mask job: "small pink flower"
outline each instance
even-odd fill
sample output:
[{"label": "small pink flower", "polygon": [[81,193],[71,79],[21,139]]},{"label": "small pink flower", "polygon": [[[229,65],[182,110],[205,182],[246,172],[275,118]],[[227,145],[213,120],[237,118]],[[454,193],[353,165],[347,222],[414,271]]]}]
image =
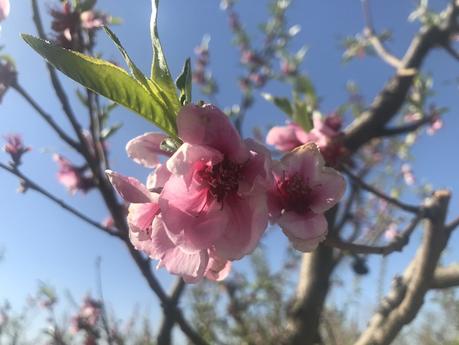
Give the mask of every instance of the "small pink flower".
[{"label": "small pink flower", "polygon": [[95,300],[88,296],[84,300],[82,305],[81,305],[77,315],[72,318],[71,322],[71,326],[70,330],[73,335],[80,331],[84,331],[90,334],[97,334],[97,330],[95,328],[100,319],[102,310],[102,306],[101,302]]},{"label": "small pink flower", "polygon": [[407,163],[403,163],[401,167],[401,172],[404,180],[407,185],[410,186],[415,184],[416,180],[415,176],[412,169],[411,165]]},{"label": "small pink flower", "polygon": [[81,191],[85,193],[94,187],[94,183],[93,178],[85,173],[86,168],[73,165],[65,158],[58,154],[56,154],[52,157],[57,164],[59,169],[57,174],[57,178],[60,183],[69,190],[70,194],[76,194],[76,192]]},{"label": "small pink flower", "polygon": [[427,127],[427,134],[432,136],[433,135],[440,130],[443,126],[443,122],[440,116],[438,115],[434,117],[434,118],[431,122],[429,127]]},{"label": "small pink flower", "polygon": [[384,232],[384,236],[387,241],[393,241],[399,234],[399,232],[397,224],[393,222],[391,222],[388,227],[386,231]]},{"label": "small pink flower", "polygon": [[90,30],[94,30],[100,28],[105,25],[107,25],[110,21],[110,17],[104,14],[91,10],[83,12],[80,15],[81,25],[83,29]]},{"label": "small pink flower", "polygon": [[11,134],[6,136],[5,137],[6,143],[3,148],[4,151],[11,156],[12,161],[15,166],[16,164],[16,166],[21,164],[21,159],[23,155],[31,150],[31,148],[29,147],[24,146],[21,136],[17,134]]},{"label": "small pink flower", "polygon": [[285,126],[275,126],[269,131],[266,140],[267,144],[275,146],[279,150],[283,152],[287,152],[297,147],[309,142],[315,143],[320,148],[321,153],[328,165],[334,166],[346,155],[347,151],[341,143],[340,139],[342,135],[341,129],[342,125],[342,117],[336,114],[326,117],[324,121],[319,113],[313,114],[313,128],[310,132],[306,132],[298,125],[294,123],[290,123]]},{"label": "small pink flower", "polygon": [[299,147],[286,154],[278,164],[274,166],[273,171],[275,180],[273,189],[270,194],[269,203],[271,220],[279,225],[297,250],[305,252],[314,250],[327,234],[327,222],[323,213],[331,208],[341,200],[345,190],[345,180],[335,169],[324,166],[324,161],[316,144],[310,143]]},{"label": "small pink flower", "polygon": [[10,11],[10,1],[8,0],[0,0],[0,22],[5,20],[9,15]]}]

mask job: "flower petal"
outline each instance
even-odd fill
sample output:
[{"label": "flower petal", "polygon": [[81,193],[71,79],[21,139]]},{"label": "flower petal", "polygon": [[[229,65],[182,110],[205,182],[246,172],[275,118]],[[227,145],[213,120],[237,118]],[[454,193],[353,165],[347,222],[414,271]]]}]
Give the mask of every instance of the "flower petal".
[{"label": "flower petal", "polygon": [[207,252],[204,250],[193,253],[187,253],[181,250],[180,247],[175,247],[173,250],[167,251],[165,256],[163,257],[158,265],[158,268],[164,267],[171,273],[177,275],[182,276],[185,282],[191,283],[199,281],[202,277],[207,266],[209,258]]},{"label": "flower petal", "polygon": [[295,149],[291,152],[286,154],[281,161],[288,176],[298,173],[302,176],[305,181],[314,181],[318,173],[324,166],[324,161],[319,149],[316,144],[312,143],[308,143],[299,147]]},{"label": "flower petal", "polygon": [[225,279],[229,274],[231,270],[231,261],[227,260],[223,260],[219,258],[214,257],[210,257],[205,273],[205,277],[210,280],[217,281],[221,281]]},{"label": "flower petal", "polygon": [[277,149],[281,151],[289,151],[303,144],[298,138],[297,134],[299,126],[290,123],[285,126],[276,126],[271,128],[267,135],[266,139],[266,143],[273,146]]},{"label": "flower petal", "polygon": [[238,163],[243,162],[249,157],[249,152],[245,146],[238,133],[226,115],[216,107],[210,104],[202,106],[192,105],[184,106],[178,115],[177,120],[178,134],[183,141],[192,144],[209,146],[219,151],[231,160]]},{"label": "flower petal", "polygon": [[303,252],[308,252],[314,250],[327,234],[328,226],[326,219],[323,214],[318,214],[318,215],[311,213],[304,215],[300,215],[295,212],[286,212],[276,221],[282,229],[284,233],[289,239],[291,241],[294,248]]},{"label": "flower petal", "polygon": [[8,0],[0,0],[0,22],[4,20],[9,16],[10,10],[10,1]]},{"label": "flower petal", "polygon": [[144,166],[149,168],[153,168],[157,166],[160,162],[158,156],[160,154],[170,156],[170,153],[161,149],[160,145],[163,140],[167,138],[167,136],[161,133],[157,133],[149,132],[135,138],[129,141],[126,146],[126,150],[129,157],[137,163]]},{"label": "flower petal", "polygon": [[147,203],[151,202],[151,198],[150,193],[142,183],[136,179],[132,177],[128,177],[112,171],[107,169],[105,172],[114,188],[125,201],[133,203]]},{"label": "flower petal", "polygon": [[314,186],[312,186],[314,195],[314,200],[310,206],[311,210],[316,213],[323,213],[339,202],[343,196],[346,186],[346,182],[343,176],[334,169],[326,167],[319,174],[314,182]]}]

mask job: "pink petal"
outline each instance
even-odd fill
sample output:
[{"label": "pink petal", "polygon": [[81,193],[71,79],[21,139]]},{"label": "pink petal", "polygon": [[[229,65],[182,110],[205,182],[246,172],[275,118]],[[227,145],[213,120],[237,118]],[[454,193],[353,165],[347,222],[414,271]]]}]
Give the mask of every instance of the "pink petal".
[{"label": "pink petal", "polygon": [[215,253],[223,259],[232,260],[237,260],[250,253],[255,249],[268,224],[268,214],[266,197],[266,193],[259,193],[250,197],[240,198],[236,196],[226,199],[223,209],[229,212],[229,221],[227,226],[222,235],[215,244]]},{"label": "pink petal", "polygon": [[199,186],[194,188],[195,183],[188,189],[182,178],[172,176],[164,187],[160,197],[160,204],[162,216],[169,236],[175,244],[180,245],[183,249],[191,252],[208,248],[220,237],[226,226],[229,220],[227,215],[217,202],[208,200],[208,190]]},{"label": "pink petal", "polygon": [[314,181],[318,173],[324,166],[324,161],[322,156],[316,144],[312,143],[308,143],[299,147],[295,149],[291,152],[286,154],[281,161],[288,176],[290,176],[297,173],[301,174],[305,181]]},{"label": "pink petal", "polygon": [[227,116],[216,107],[212,105],[196,106],[198,105],[188,105],[183,108],[178,115],[177,120],[178,132],[181,139],[185,142],[192,144],[209,146],[221,152],[231,160],[235,162],[242,162],[246,160],[249,154],[237,131],[231,123]]},{"label": "pink petal", "polygon": [[294,248],[303,252],[313,251],[325,237],[327,233],[328,225],[326,220],[323,214],[318,214],[318,215],[311,213],[304,215],[300,215],[295,212],[286,212],[276,221],[282,229],[284,233],[290,240]]},{"label": "pink petal", "polygon": [[105,172],[114,188],[125,201],[133,203],[147,203],[151,202],[151,198],[150,193],[142,183],[136,179],[132,177],[128,177],[112,171],[107,169]]},{"label": "pink petal", "polygon": [[217,281],[221,281],[225,279],[229,274],[231,270],[231,261],[219,259],[219,258],[210,257],[205,273],[205,277],[210,280]]},{"label": "pink petal", "polygon": [[298,126],[294,124],[288,124],[285,126],[275,126],[268,132],[266,140],[267,144],[275,146],[275,148],[281,151],[289,151],[303,144],[303,142],[299,141],[297,136]]},{"label": "pink petal", "polygon": [[343,176],[334,169],[332,168],[325,167],[320,172],[314,182],[313,186],[314,200],[310,207],[313,212],[318,213],[323,213],[335,205],[340,201],[344,194],[346,186],[346,182]]},{"label": "pink petal", "polygon": [[265,190],[271,186],[273,181],[272,170],[272,161],[270,152],[262,145],[251,139],[246,139],[245,142],[250,150],[251,158],[244,165],[242,174],[244,179],[240,183],[238,192],[241,194],[247,194],[257,187],[261,187]]},{"label": "pink petal", "polygon": [[9,0],[0,0],[0,22],[4,20],[9,16],[10,10],[10,4]]},{"label": "pink petal", "polygon": [[156,201],[156,203],[146,203],[138,204],[132,203],[129,207],[129,211],[127,219],[131,229],[134,231],[140,231],[145,230],[151,226],[154,218],[159,212],[159,205]]},{"label": "pink petal", "polygon": [[183,251],[178,247],[177,247],[167,252],[158,265],[158,268],[164,267],[171,273],[177,275],[182,276],[185,281],[189,283],[197,282],[198,280],[202,279],[203,275],[208,263],[209,258],[207,252],[204,250],[194,253],[187,253]]},{"label": "pink petal", "polygon": [[129,141],[126,146],[126,150],[129,157],[137,163],[144,166],[149,168],[153,168],[157,166],[160,162],[158,156],[160,154],[170,156],[171,154],[161,149],[160,145],[163,140],[167,138],[167,136],[161,133],[156,133],[150,132],[137,137]]},{"label": "pink petal", "polygon": [[161,164],[156,167],[156,169],[147,177],[146,187],[150,190],[161,188],[164,186],[171,175],[165,164]]}]

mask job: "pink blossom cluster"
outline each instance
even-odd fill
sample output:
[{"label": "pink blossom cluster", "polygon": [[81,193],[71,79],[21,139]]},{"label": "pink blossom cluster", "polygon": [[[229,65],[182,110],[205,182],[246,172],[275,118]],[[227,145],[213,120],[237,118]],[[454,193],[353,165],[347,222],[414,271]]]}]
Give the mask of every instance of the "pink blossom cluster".
[{"label": "pink blossom cluster", "polygon": [[61,3],[60,7],[57,7],[50,9],[50,14],[52,18],[51,27],[55,34],[54,41],[65,48],[81,51],[85,48],[81,39],[81,31],[85,30],[90,33],[95,30],[109,23],[111,19],[108,15],[92,10],[81,12],[76,9],[69,0],[66,0]]},{"label": "pink blossom cluster", "polygon": [[85,166],[80,167],[73,164],[67,159],[61,155],[57,154],[53,154],[53,159],[58,166],[57,179],[70,193],[74,195],[79,191],[85,193],[94,187],[94,182],[92,176],[87,170],[89,169]]},{"label": "pink blossom cluster", "polygon": [[[130,141],[127,145],[128,155],[136,162],[146,167],[154,169],[148,178],[145,185],[133,177],[128,177],[112,171],[106,171],[110,181],[126,202],[130,203],[128,215],[129,233],[132,244],[153,259],[159,260],[158,267],[165,267],[169,272],[181,276],[188,282],[195,282],[205,277],[212,280],[222,280],[228,275],[232,261],[240,259],[254,250],[265,231],[270,220],[280,226],[296,248],[302,251],[312,251],[326,235],[327,223],[323,214],[341,199],[345,188],[344,178],[334,169],[326,167],[318,148],[313,142],[300,147],[287,155],[279,162],[273,162],[269,152],[265,147],[250,139],[242,140],[226,115],[213,105],[189,105],[182,108],[177,117],[178,136],[182,143],[174,153],[163,149],[162,143],[167,136],[157,133],[147,133]],[[162,164],[158,155],[167,156]]]},{"label": "pink blossom cluster", "polygon": [[100,336],[98,329],[98,323],[101,317],[102,309],[102,303],[88,296],[84,300],[77,314],[72,318],[71,323],[71,327],[70,331],[75,334],[81,331],[85,333],[86,337],[85,340],[85,344],[98,344],[97,340]]},{"label": "pink blossom cluster", "polygon": [[280,151],[287,152],[306,143],[313,142],[319,147],[321,153],[328,165],[335,166],[346,156],[346,150],[341,142],[342,134],[341,130],[342,126],[342,120],[340,115],[334,114],[323,119],[319,113],[314,113],[313,118],[313,129],[309,132],[304,131],[297,123],[289,123],[284,126],[275,126],[269,131],[266,140],[267,143],[273,146]]},{"label": "pink blossom cluster", "polygon": [[17,134],[12,134],[4,136],[6,143],[3,147],[3,149],[6,153],[10,155],[13,166],[18,166],[21,164],[21,160],[23,155],[31,150],[31,148],[24,145],[21,136]]}]

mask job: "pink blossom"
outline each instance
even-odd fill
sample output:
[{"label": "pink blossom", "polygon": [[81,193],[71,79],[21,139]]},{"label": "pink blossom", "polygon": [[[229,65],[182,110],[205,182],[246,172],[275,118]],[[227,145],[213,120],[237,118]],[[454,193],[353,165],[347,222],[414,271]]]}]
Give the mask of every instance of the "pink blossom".
[{"label": "pink blossom", "polygon": [[60,183],[69,190],[70,194],[74,194],[79,191],[86,192],[94,187],[94,182],[91,176],[89,176],[85,173],[86,167],[78,167],[70,163],[70,161],[58,154],[56,154],[52,157],[57,164],[59,169],[57,174],[57,178]]},{"label": "pink blossom", "polygon": [[81,330],[85,331],[91,334],[93,334],[98,322],[101,316],[102,306],[101,302],[95,300],[88,296],[84,300],[84,301],[79,310],[77,315],[72,318],[71,332],[76,333]]},{"label": "pink blossom", "polygon": [[313,128],[310,132],[306,132],[297,124],[293,123],[289,123],[285,126],[275,126],[268,132],[266,140],[267,144],[275,146],[279,150],[285,152],[290,151],[295,148],[309,142],[316,143],[328,165],[335,165],[342,157],[346,155],[346,150],[341,143],[340,139],[342,134],[341,130],[342,124],[341,116],[335,114],[327,117],[323,120],[319,113],[313,114]]},{"label": "pink blossom", "polygon": [[324,166],[324,161],[316,144],[310,143],[299,147],[286,154],[278,164],[273,167],[275,182],[269,198],[269,204],[271,220],[279,225],[297,250],[305,252],[314,250],[327,234],[327,221],[323,213],[340,201],[345,191],[345,180],[335,169]]},{"label": "pink blossom", "polygon": [[403,163],[401,167],[401,172],[404,180],[407,185],[410,186],[414,184],[415,184],[416,180],[411,165],[407,163]]},{"label": "pink blossom", "polygon": [[169,152],[162,150],[160,146],[161,144],[167,137],[166,135],[159,133],[146,133],[131,140],[130,140],[126,146],[126,150],[129,157],[137,163],[145,167],[149,168],[153,168],[157,167],[160,163],[159,159],[159,155],[172,156]]},{"label": "pink blossom", "polygon": [[436,116],[434,116],[434,118],[431,122],[429,126],[426,131],[428,135],[433,135],[440,130],[443,126],[443,122],[440,116],[438,115]]},{"label": "pink blossom", "polygon": [[388,227],[384,234],[385,239],[389,241],[393,241],[399,234],[397,223],[393,222],[391,222]]},{"label": "pink blossom", "polygon": [[5,136],[6,143],[3,148],[4,151],[11,156],[12,161],[14,165],[20,165],[21,163],[21,159],[23,155],[31,150],[31,148],[29,147],[24,146],[21,136],[17,134],[12,134]]},{"label": "pink blossom", "polygon": [[[156,165],[156,169],[149,177],[146,186],[134,179],[109,171],[107,173],[112,183],[123,198],[130,203],[128,219],[131,240],[135,247],[159,261],[158,267],[165,267],[169,272],[182,276],[187,282],[194,282],[205,276],[209,279],[218,280],[224,279],[230,270],[230,261],[238,259],[254,250],[268,223],[267,197],[266,192],[272,181],[270,152],[252,140],[243,141],[226,116],[217,108],[210,105],[200,106],[190,105],[183,108],[177,118],[178,135],[185,142],[164,164]],[[141,164],[146,156],[149,166],[159,149],[159,145],[132,151],[130,156]]]},{"label": "pink blossom", "polygon": [[83,29],[89,30],[93,30],[101,27],[108,24],[110,21],[109,15],[108,17],[107,15],[91,10],[83,12],[80,15],[81,25]]},{"label": "pink blossom", "polygon": [[10,10],[10,1],[8,0],[0,0],[0,22],[4,20],[9,16]]}]

